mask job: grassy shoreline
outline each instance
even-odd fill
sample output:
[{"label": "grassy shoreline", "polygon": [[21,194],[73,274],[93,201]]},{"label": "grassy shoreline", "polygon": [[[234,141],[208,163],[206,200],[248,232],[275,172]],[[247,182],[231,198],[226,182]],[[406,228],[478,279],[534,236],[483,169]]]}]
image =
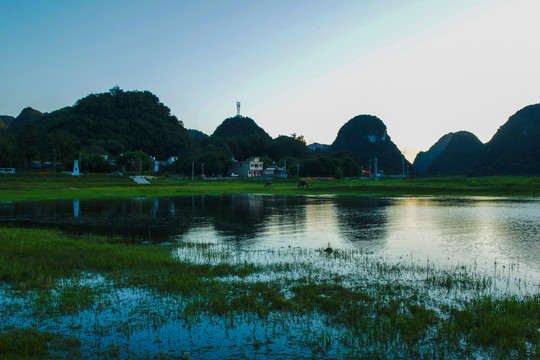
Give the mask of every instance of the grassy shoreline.
[{"label": "grassy shoreline", "polygon": [[[336,249],[331,255],[317,250],[278,249],[249,254],[239,253],[230,248],[209,244],[178,243],[165,246],[124,243],[122,239],[92,236],[74,237],[52,230],[0,228],[0,266],[1,298],[0,356],[25,355],[29,345],[37,340],[42,348],[39,358],[55,357],[58,350],[51,347],[49,339],[56,337],[72,338],[72,348],[62,351],[98,357],[126,354],[119,346],[127,346],[136,329],[151,336],[172,325],[213,329],[217,321],[232,333],[246,324],[253,327],[253,334],[272,328],[277,329],[267,340],[251,334],[243,340],[255,352],[264,347],[279,347],[281,342],[291,341],[295,348],[289,355],[310,349],[314,358],[327,357],[431,358],[435,357],[458,358],[481,356],[487,358],[534,358],[540,356],[540,295],[536,292],[517,295],[498,290],[496,283],[504,284],[516,277],[513,273],[502,279],[464,267],[446,268],[410,261],[394,262],[357,251]],[[181,343],[159,358],[181,357],[187,345]],[[27,318],[37,327],[30,330],[17,322]],[[113,344],[99,350],[89,341],[108,342]],[[85,322],[87,317],[101,319],[97,324]],[[120,300],[127,291],[127,303]]]},{"label": "grassy shoreline", "polygon": [[137,197],[192,195],[201,195],[205,194],[218,195],[245,193],[294,195],[302,194],[321,195],[333,194],[340,195],[390,196],[431,195],[505,196],[540,196],[540,177],[499,177],[465,178],[461,177],[447,178],[387,179],[371,181],[357,179],[323,180],[311,179],[309,189],[297,189],[297,180],[293,179],[283,180],[275,179],[271,186],[265,186],[266,180],[248,180],[244,179],[226,180],[187,180],[177,177],[159,177],[151,179],[151,185],[138,185],[126,177],[116,178],[105,175],[88,175],[77,177],[62,175],[22,174],[0,176],[0,202],[26,200],[55,199],[71,199]]}]

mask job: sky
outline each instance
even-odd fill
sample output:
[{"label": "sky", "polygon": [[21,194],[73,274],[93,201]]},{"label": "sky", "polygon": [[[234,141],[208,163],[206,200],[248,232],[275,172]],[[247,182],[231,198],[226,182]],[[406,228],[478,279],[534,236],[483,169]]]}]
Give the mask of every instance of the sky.
[{"label": "sky", "polygon": [[467,130],[486,143],[518,109],[540,102],[540,20],[540,0],[232,0],[131,0],[113,1],[32,0],[22,1],[0,0],[0,114],[16,116],[28,105],[45,113],[76,104],[77,100],[93,93],[104,93],[116,85],[125,90],[148,90],[155,94],[186,127],[211,134],[224,119],[236,115],[236,101],[241,101],[241,114],[250,117],[273,137],[292,134],[303,135],[308,142],[332,143],[341,127],[357,114],[377,115],[386,125],[388,134],[411,162],[418,151],[425,151],[446,133]]}]

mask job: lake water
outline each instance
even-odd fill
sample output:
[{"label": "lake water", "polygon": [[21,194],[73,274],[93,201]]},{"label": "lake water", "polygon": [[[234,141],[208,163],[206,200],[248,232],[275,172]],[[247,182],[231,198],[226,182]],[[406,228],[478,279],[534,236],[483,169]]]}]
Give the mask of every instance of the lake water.
[{"label": "lake water", "polygon": [[231,195],[227,196],[208,196],[87,200],[32,201],[0,204],[0,225],[7,226],[53,227],[69,232],[125,236],[133,241],[166,242],[184,241],[195,242],[206,242],[230,246],[240,250],[252,250],[285,247],[318,248],[356,248],[367,252],[400,258],[409,257],[419,261],[430,261],[455,265],[475,263],[489,271],[497,266],[518,267],[521,275],[534,283],[540,283],[540,198],[471,197],[374,197]]}]

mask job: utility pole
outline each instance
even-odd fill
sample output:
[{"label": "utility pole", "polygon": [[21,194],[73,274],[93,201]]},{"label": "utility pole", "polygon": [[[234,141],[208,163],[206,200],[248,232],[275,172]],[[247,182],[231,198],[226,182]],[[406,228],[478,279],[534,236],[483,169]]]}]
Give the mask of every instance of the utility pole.
[{"label": "utility pole", "polygon": [[192,162],[192,182],[194,179],[194,162]]}]

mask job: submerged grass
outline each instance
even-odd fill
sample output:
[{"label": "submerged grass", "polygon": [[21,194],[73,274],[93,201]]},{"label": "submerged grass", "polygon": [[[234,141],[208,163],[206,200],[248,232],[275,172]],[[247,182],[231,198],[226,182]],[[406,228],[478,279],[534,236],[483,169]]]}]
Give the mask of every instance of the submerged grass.
[{"label": "submerged grass", "polygon": [[[157,333],[173,319],[181,319],[189,327],[202,323],[205,317],[222,319],[229,331],[255,322],[266,329],[297,327],[286,337],[301,348],[310,349],[313,357],[442,358],[484,357],[489,358],[534,358],[539,356],[540,296],[537,292],[516,295],[498,291],[491,277],[464,266],[451,268],[408,261],[391,261],[353,250],[336,250],[332,254],[306,249],[283,249],[236,254],[231,248],[208,244],[178,244],[166,246],[128,244],[120,239],[89,236],[73,238],[51,230],[0,229],[0,278],[6,294],[32,306],[31,318],[75,318],[82,312],[101,313],[120,301],[114,293],[128,289],[143,289],[151,294],[140,303],[132,304],[135,318],[145,316],[152,334]],[[52,333],[5,327],[11,313],[19,314],[22,310],[15,309],[8,312],[5,300],[1,304],[0,355],[39,358],[49,356]],[[137,325],[135,319],[108,327],[98,322],[93,330],[93,336],[104,340],[116,328],[129,339]],[[273,346],[274,338],[261,339],[254,331],[249,338],[254,352]],[[119,344],[114,342],[105,347],[110,355],[123,353]],[[26,353],[34,341],[40,353]]]},{"label": "submerged grass", "polygon": [[32,329],[13,329],[4,332],[0,332],[0,358],[7,360],[12,359],[54,359],[60,357],[74,359],[80,356],[79,348],[81,344],[77,339],[67,337],[63,337],[49,332],[43,332]]},{"label": "submerged grass", "polygon": [[540,342],[540,322],[539,307],[540,296],[518,299],[514,297],[503,299],[493,299],[489,295],[466,304],[464,310],[452,310],[450,319],[445,325],[443,333],[450,339],[459,339],[461,334],[473,344],[484,346],[493,346],[497,349],[499,354],[505,357],[515,354],[519,357],[527,357],[530,345],[536,345],[536,349],[530,349],[540,357],[538,346]]},{"label": "submerged grass", "polygon": [[138,185],[126,177],[117,178],[106,175],[86,175],[78,177],[64,175],[30,174],[0,175],[0,201],[12,201],[46,199],[76,198],[135,197],[189,195],[199,195],[208,194],[217,195],[241,193],[274,194],[328,194],[351,195],[466,195],[503,196],[540,196],[540,177],[493,177],[471,178],[460,177],[401,179],[385,179],[378,181],[354,179],[312,179],[308,189],[297,189],[297,179],[274,179],[271,186],[265,187],[266,180],[262,179],[247,180],[245,179],[205,181],[201,180],[192,181],[179,177],[152,177],[150,185]]}]

